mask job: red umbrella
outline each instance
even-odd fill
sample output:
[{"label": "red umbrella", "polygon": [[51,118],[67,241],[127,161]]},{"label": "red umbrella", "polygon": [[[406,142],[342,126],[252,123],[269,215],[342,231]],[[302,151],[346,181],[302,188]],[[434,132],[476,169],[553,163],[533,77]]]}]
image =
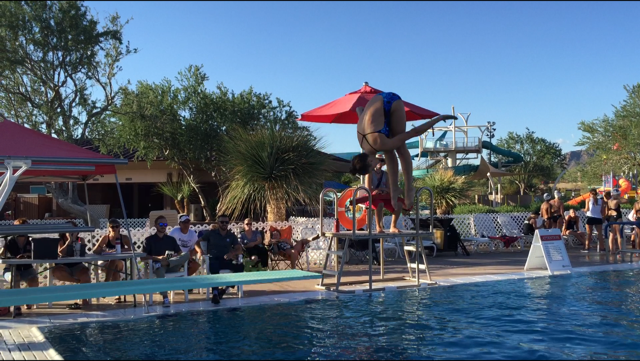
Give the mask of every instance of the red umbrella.
[{"label": "red umbrella", "polygon": [[[358,116],[356,110],[359,107],[365,107],[369,100],[375,95],[383,91],[370,87],[366,81],[362,88],[356,91],[350,93],[338,99],[319,107],[301,114],[299,121],[305,121],[319,123],[358,124]],[[429,119],[441,115],[430,110],[411,104],[403,99],[406,115],[406,121],[412,121],[425,119]]]}]

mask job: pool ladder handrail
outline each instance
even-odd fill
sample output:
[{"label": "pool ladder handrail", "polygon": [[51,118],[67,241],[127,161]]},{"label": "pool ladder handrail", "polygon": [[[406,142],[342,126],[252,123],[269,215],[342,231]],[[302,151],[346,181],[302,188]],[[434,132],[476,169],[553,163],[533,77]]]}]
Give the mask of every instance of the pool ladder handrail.
[{"label": "pool ladder handrail", "polygon": [[[423,258],[423,261],[425,265],[425,270],[427,274],[427,281],[432,281],[428,267],[428,263],[424,249],[422,237],[418,236],[420,232],[420,212],[419,201],[421,193],[426,189],[430,195],[430,228],[429,232],[433,234],[433,227],[434,223],[433,218],[433,210],[434,200],[432,188],[426,187],[421,187],[416,191],[414,201],[414,207],[416,207],[415,223],[414,225],[416,229],[416,247],[415,251],[416,261],[415,265],[416,269],[416,285],[420,286],[420,269],[419,264],[420,254]],[[409,270],[411,274],[412,265],[408,262],[410,266]]]}]

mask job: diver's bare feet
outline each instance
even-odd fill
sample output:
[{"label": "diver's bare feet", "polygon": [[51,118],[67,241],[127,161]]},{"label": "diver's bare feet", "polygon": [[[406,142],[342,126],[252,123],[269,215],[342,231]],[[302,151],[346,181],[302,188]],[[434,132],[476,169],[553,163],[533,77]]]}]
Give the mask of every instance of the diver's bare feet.
[{"label": "diver's bare feet", "polygon": [[377,229],[377,233],[382,234],[386,233],[385,232],[384,229],[381,225],[377,225],[376,228]]},{"label": "diver's bare feet", "polygon": [[390,229],[390,233],[401,233],[401,231],[396,227],[391,227]]},{"label": "diver's bare feet", "polygon": [[405,185],[405,200],[404,198],[405,204],[405,209],[410,210],[413,208],[415,195],[416,191],[414,186],[413,186],[412,182],[407,182]]}]

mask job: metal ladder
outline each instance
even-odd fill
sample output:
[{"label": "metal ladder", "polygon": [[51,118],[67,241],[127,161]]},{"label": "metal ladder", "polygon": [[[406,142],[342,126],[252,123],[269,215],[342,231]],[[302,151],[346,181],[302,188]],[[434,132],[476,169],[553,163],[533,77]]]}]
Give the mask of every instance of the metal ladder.
[{"label": "metal ladder", "polygon": [[[324,287],[326,275],[335,276],[335,292],[339,291],[343,270],[349,250],[349,244],[352,238],[346,237],[343,250],[338,250],[338,237],[330,237],[329,240],[325,257],[325,261],[323,265],[322,276],[319,287]],[[355,209],[357,195],[361,189],[368,194],[369,204],[366,208],[367,216],[367,224],[369,240],[369,257],[370,279],[370,289],[372,281],[372,245],[371,222],[373,213],[372,206],[372,195],[369,189],[364,186],[359,186],[354,191],[352,199],[352,203]],[[338,211],[338,194],[334,189],[328,188],[322,191],[320,197],[320,231],[323,235],[324,195],[330,192],[335,194],[335,214],[337,218]],[[353,225],[352,230],[354,240],[357,231],[355,226],[356,222],[356,213],[355,210],[352,214]],[[334,270],[327,270],[330,256],[334,256]],[[334,232],[339,232],[339,221],[336,217],[336,225]],[[339,257],[339,266],[337,263]]]},{"label": "metal ladder", "polygon": [[[405,256],[409,273],[410,279],[414,278],[412,272],[414,268],[416,272],[416,285],[420,287],[420,268],[425,268],[428,283],[432,281],[428,266],[428,262],[423,243],[422,236],[417,236],[415,240],[415,245],[406,245],[404,236],[402,239]],[[419,214],[419,196],[423,190],[427,190],[430,194],[430,233],[433,234],[433,191],[428,187],[422,187],[417,190],[414,203],[417,208],[416,213],[416,219],[415,226],[418,234],[420,226],[419,223],[420,219]],[[408,253],[413,251],[415,256],[415,264],[411,261]],[[420,254],[424,264],[420,266]]]}]

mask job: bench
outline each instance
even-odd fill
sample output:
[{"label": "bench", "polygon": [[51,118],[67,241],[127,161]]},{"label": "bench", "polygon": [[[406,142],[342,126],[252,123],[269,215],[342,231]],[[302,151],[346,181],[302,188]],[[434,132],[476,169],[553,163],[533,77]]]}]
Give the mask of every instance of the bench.
[{"label": "bench", "polygon": [[297,270],[256,272],[195,276],[184,278],[143,279],[137,280],[114,282],[106,282],[86,284],[76,284],[52,287],[11,289],[5,290],[0,290],[0,307],[9,307],[15,305],[44,303],[117,296],[125,294],[146,294],[179,290],[218,287],[224,287],[228,285],[245,285],[320,279],[321,274]]}]

